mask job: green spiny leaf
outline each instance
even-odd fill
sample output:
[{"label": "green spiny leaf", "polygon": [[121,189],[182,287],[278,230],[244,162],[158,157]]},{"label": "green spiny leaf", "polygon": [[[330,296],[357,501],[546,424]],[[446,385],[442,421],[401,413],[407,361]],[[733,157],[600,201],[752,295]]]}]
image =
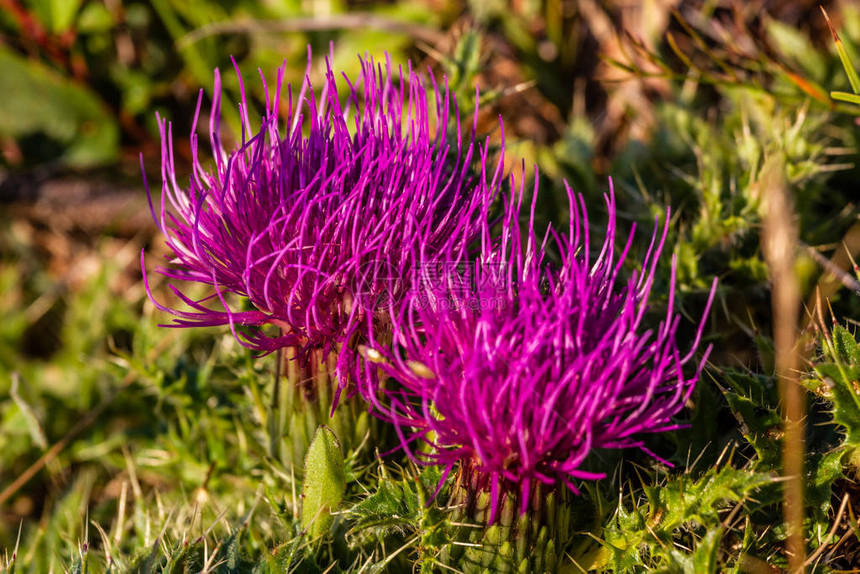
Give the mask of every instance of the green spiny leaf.
[{"label": "green spiny leaf", "polygon": [[715,528],[708,530],[704,537],[700,540],[693,554],[693,560],[694,572],[699,573],[712,573],[717,572],[717,562],[720,543],[723,533],[722,529]]},{"label": "green spiny leaf", "polygon": [[308,551],[307,541],[304,536],[299,535],[275,548],[273,552],[260,561],[254,569],[254,574],[279,574],[285,572],[296,574],[321,574],[322,570]]},{"label": "green spiny leaf", "polygon": [[723,390],[726,400],[741,424],[744,437],[756,451],[758,458],[757,467],[763,470],[775,469],[779,467],[781,459],[780,443],[777,439],[782,435],[782,419],[778,411],[778,398],[775,386],[770,378],[749,373],[734,371],[722,371],[731,388]]},{"label": "green spiny leaf", "polygon": [[348,510],[347,514],[355,521],[351,530],[356,531],[370,529],[380,536],[396,531],[401,533],[414,527],[418,519],[418,515],[408,510],[406,498],[415,494],[405,492],[406,488],[390,480],[384,480],[379,483],[378,490]]},{"label": "green spiny leaf", "polygon": [[163,572],[171,574],[188,574],[202,570],[203,565],[203,545],[201,541],[195,541],[190,543],[184,542],[179,545],[168,558],[168,564],[164,567]]},{"label": "green spiny leaf", "polygon": [[805,487],[805,495],[807,506],[815,508],[812,517],[825,522],[829,520],[828,514],[830,510],[834,482],[843,476],[842,454],[841,449],[836,449],[818,456],[810,456],[808,462],[808,481]]},{"label": "green spiny leaf", "polygon": [[[722,519],[720,512],[729,504],[745,501],[761,487],[774,481],[771,474],[756,472],[726,466],[718,470],[711,469],[694,481],[687,475],[672,477],[662,486],[647,486],[644,490],[647,502],[636,504],[628,511],[623,501],[619,505],[616,517],[604,532],[603,545],[610,555],[601,557],[598,567],[605,567],[611,564],[616,571],[637,571],[643,565],[662,557],[665,562],[679,564],[684,572],[683,563],[692,559],[677,556],[674,549],[675,531],[683,526],[690,528],[699,525],[708,531],[715,530],[719,532]],[[713,550],[708,546],[697,560],[706,563]],[[720,543],[706,536],[703,542],[707,545]],[[697,572],[692,566],[686,570]]]},{"label": "green spiny leaf", "polygon": [[833,417],[835,422],[843,427],[847,436],[846,441],[851,445],[860,445],[860,387],[857,382],[860,378],[860,368],[844,367],[834,363],[823,363],[815,366],[815,371],[819,379],[816,389],[820,393],[833,404]]},{"label": "green spiny leaf", "polygon": [[837,356],[837,360],[841,361],[850,366],[860,367],[860,346],[849,330],[839,325],[833,326],[832,335]]},{"label": "green spiny leaf", "polygon": [[159,545],[160,541],[157,540],[149,550],[138,556],[133,560],[128,570],[129,574],[147,574],[155,571],[156,565],[159,561],[158,559]]}]

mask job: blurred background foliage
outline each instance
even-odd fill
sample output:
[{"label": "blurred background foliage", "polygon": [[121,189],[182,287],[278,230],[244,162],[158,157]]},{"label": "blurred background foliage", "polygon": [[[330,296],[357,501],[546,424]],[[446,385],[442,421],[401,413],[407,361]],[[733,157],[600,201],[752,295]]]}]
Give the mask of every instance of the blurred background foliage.
[{"label": "blurred background foliage", "polygon": [[[269,78],[286,61],[288,81],[300,82],[313,47],[312,80],[320,80],[322,56],[332,50],[333,65],[353,76],[364,53],[445,75],[467,118],[479,103],[478,133],[501,145],[498,116],[504,121],[508,169],[539,166],[539,224],[567,222],[563,179],[584,195],[596,216],[612,175],[624,226],[647,230],[671,205],[681,311],[698,318],[713,276],[721,280],[706,339],[717,347],[691,406],[691,430],[648,439],[648,446],[677,465],[672,471],[637,453],[600,454],[588,463],[612,476],[559,507],[573,509],[572,520],[551,525],[552,544],[536,530],[540,567],[562,571],[769,572],[784,564],[779,487],[781,422],[773,369],[769,272],[760,248],[767,169],[777,169],[793,194],[802,243],[797,262],[810,338],[807,388],[811,390],[806,534],[814,568],[837,570],[858,565],[857,479],[856,326],[860,316],[860,281],[850,257],[860,251],[856,160],[859,107],[830,99],[830,91],[851,91],[818,2],[523,0],[147,0],[0,0],[0,550],[0,572],[96,569],[194,571],[205,569],[320,572],[334,562],[340,570],[405,571],[418,559],[426,570],[523,567],[528,545],[489,554],[465,549],[469,544],[503,548],[508,531],[476,531],[461,514],[452,525],[441,503],[425,508],[426,490],[438,476],[373,456],[387,444],[362,442],[369,420],[344,441],[346,496],[324,543],[303,537],[299,513],[304,451],[320,421],[337,426],[321,409],[298,421],[287,396],[271,410],[273,360],[254,361],[221,332],[164,331],[143,290],[138,263],[142,246],[152,262],[162,253],[149,218],[138,159],[141,155],[155,191],[160,181],[156,111],[173,122],[178,158],[187,172],[191,157],[186,139],[201,88],[205,113],[211,102],[213,69],[222,69],[226,103],[241,98],[231,56],[243,75],[250,100],[263,109],[258,68]],[[860,10],[851,2],[824,2],[851,60],[860,64]],[[811,311],[823,308],[848,329],[833,331]],[[236,105],[224,105],[226,125],[238,134]],[[668,256],[659,281],[669,281]]]}]

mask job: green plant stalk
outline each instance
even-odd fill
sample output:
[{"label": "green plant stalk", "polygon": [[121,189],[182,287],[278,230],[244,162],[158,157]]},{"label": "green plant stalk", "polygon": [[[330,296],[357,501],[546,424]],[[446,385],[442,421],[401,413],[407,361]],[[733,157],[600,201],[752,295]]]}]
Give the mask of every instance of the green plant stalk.
[{"label": "green plant stalk", "polygon": [[331,407],[338,381],[335,375],[336,356],[333,352],[326,356],[319,349],[313,352],[305,364],[301,364],[294,348],[285,348],[282,357],[282,363],[272,387],[272,398],[266,414],[269,454],[273,459],[281,462],[288,472],[291,468],[299,472],[304,466],[305,456],[318,428],[323,425],[329,427],[337,438],[347,458],[354,457],[361,446],[366,440],[373,424],[359,397],[346,397],[346,390],[342,394],[337,408],[332,414]]},{"label": "green plant stalk", "polygon": [[536,484],[530,496],[529,512],[520,515],[519,497],[515,493],[501,494],[495,523],[489,524],[491,493],[482,487],[477,472],[463,464],[454,482],[449,506],[454,508],[445,526],[448,542],[435,557],[436,562],[449,566],[455,566],[466,574],[482,572],[537,572],[554,571],[564,554],[564,548],[555,547],[560,542],[570,541],[571,493],[565,488],[548,489],[543,484]]}]

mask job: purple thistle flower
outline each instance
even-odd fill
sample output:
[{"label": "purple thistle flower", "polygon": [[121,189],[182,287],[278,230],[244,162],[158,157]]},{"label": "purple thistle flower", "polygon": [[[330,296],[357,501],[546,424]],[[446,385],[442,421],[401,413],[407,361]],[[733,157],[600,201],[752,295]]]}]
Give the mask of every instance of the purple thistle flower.
[{"label": "purple thistle flower", "polygon": [[[480,207],[494,199],[503,161],[488,175],[488,146],[476,147],[474,137],[464,142],[455,102],[446,85],[439,87],[431,76],[433,100],[430,104],[421,78],[410,68],[393,73],[390,60],[377,66],[372,59],[362,63],[362,72],[353,84],[344,74],[348,95],[342,103],[334,73],[327,61],[326,79],[318,101],[307,76],[296,99],[289,85],[283,90],[284,67],[279,69],[273,92],[262,77],[267,106],[258,131],[253,131],[240,75],[242,143],[234,152],[223,149],[220,132],[220,76],[216,69],[214,99],[209,122],[210,143],[215,163],[209,170],[201,159],[196,132],[202,98],[198,102],[190,142],[194,168],[187,185],[177,182],[171,124],[159,119],[162,141],[162,186],[160,214],[153,213],[171,251],[169,266],[156,269],[170,279],[211,285],[210,295],[196,301],[171,284],[171,288],[189,309],[172,309],[154,301],[158,308],[175,316],[175,327],[229,325],[239,343],[264,354],[283,347],[294,347],[300,359],[315,351],[339,353],[338,372],[345,372],[367,322],[386,322],[384,310],[406,291],[417,254],[461,252],[480,232]],[[228,292],[247,299],[251,308],[228,300]],[[446,145],[447,131],[456,131],[456,149]],[[481,176],[471,178],[469,171],[475,161],[480,162]]]},{"label": "purple thistle flower", "polygon": [[[668,212],[661,232],[656,225],[640,270],[624,281],[618,277],[633,243],[635,226],[617,257],[615,200],[611,182],[606,201],[610,217],[600,252],[593,261],[584,200],[567,188],[571,222],[566,236],[550,230],[540,242],[533,232],[535,203],[531,204],[529,231],[524,234],[519,229],[523,187],[510,198],[501,222],[501,237],[492,241],[487,222],[482,235],[481,255],[468,274],[450,273],[439,280],[424,281],[406,297],[393,323],[393,344],[387,345],[373,338],[365,356],[393,381],[383,382],[376,369],[366,368],[359,389],[377,416],[394,424],[406,453],[417,463],[443,466],[441,485],[458,462],[474,487],[490,492],[492,523],[502,494],[518,493],[522,512],[526,511],[535,485],[563,483],[576,493],[572,479],[595,479],[603,476],[580,469],[592,449],[638,447],[648,452],[638,435],[680,428],[671,419],[689,399],[710,349],[706,350],[693,375],[685,376],[681,368],[692,359],[703,332],[704,318],[687,353],[680,351],[675,337],[681,318],[675,311],[675,260],[665,316],[655,331],[644,328],[643,319],[668,230]],[[563,258],[553,271],[544,264],[546,242],[552,237]],[[705,311],[706,317],[715,293],[713,287]],[[453,269],[463,260],[452,253]]]}]

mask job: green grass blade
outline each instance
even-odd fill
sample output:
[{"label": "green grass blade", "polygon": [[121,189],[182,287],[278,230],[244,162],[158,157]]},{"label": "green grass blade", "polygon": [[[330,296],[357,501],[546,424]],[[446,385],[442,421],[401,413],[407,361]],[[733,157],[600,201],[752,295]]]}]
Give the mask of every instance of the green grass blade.
[{"label": "green grass blade", "polygon": [[846,92],[836,91],[831,91],[830,96],[835,100],[842,101],[855,104],[860,105],[860,95],[852,94]]},{"label": "green grass blade", "polygon": [[837,51],[843,67],[847,75],[853,91],[856,94],[860,94],[860,78],[842,42],[823,7],[821,9],[834,40]]}]

